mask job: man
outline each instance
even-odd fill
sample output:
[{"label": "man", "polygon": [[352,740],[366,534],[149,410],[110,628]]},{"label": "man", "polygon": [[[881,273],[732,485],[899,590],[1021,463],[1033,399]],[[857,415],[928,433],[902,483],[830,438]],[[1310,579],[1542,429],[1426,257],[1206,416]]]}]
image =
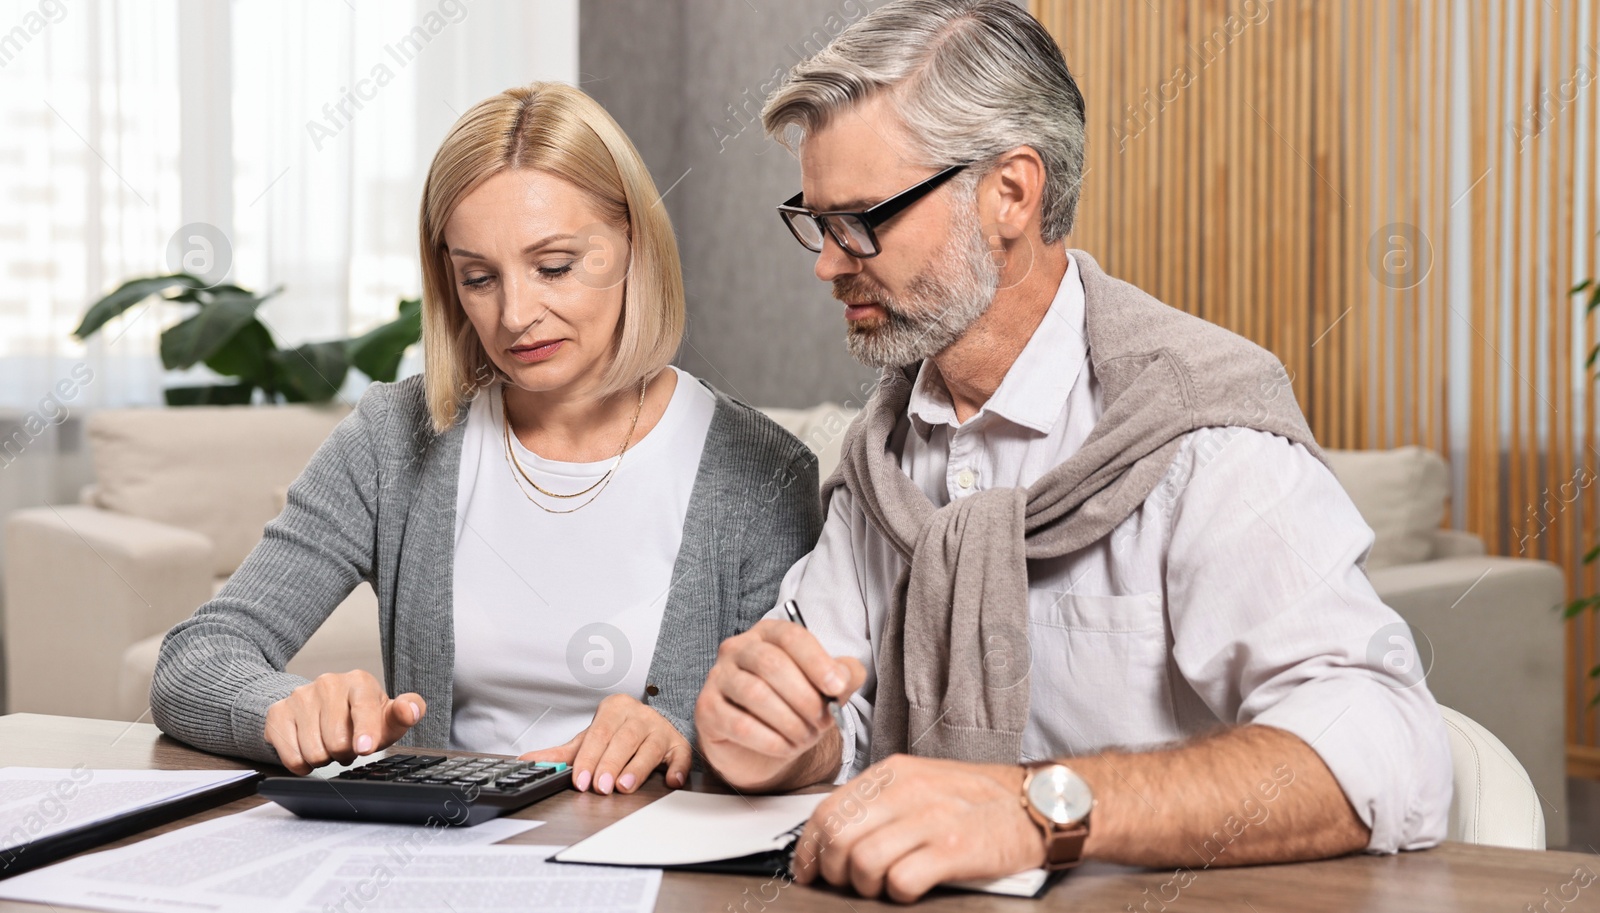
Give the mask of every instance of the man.
[{"label": "man", "polygon": [[[724,644],[696,708],[700,745],[711,766],[738,789],[777,790],[852,778],[819,807],[797,847],[796,874],[906,901],[941,883],[1095,859],[1185,869],[1430,847],[1444,836],[1451,791],[1448,746],[1439,710],[1423,683],[1400,673],[1411,647],[1402,622],[1374,593],[1361,566],[1374,538],[1322,460],[1277,360],[1239,337],[1159,303],[1066,248],[1083,171],[1084,103],[1055,43],[1038,23],[1009,0],[895,0],[861,20],[792,72],[764,109],[765,128],[798,151],[802,191],[779,210],[845,308],[851,352],[884,371],[878,390],[846,437],[841,470],[823,486],[829,514],[817,549],[788,572],[780,596],[800,604],[810,630],[773,616]],[[824,701],[845,699],[837,726]]]}]

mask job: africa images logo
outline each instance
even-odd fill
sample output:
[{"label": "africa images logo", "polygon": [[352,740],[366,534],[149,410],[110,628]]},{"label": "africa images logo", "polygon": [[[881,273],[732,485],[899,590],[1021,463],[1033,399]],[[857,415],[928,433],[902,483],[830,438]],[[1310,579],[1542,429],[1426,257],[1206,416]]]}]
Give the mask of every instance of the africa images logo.
[{"label": "africa images logo", "polygon": [[630,670],[632,657],[631,646],[625,634],[615,626],[601,621],[580,627],[569,640],[566,651],[567,665],[576,682],[596,690],[609,689],[621,682]]}]

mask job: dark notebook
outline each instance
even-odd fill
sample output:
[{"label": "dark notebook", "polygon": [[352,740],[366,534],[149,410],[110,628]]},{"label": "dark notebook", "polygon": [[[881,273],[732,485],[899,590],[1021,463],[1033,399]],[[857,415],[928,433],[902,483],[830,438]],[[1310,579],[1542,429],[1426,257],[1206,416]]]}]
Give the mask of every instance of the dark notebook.
[{"label": "dark notebook", "polygon": [[0,768],[0,880],[29,871],[76,854],[254,794],[261,775],[253,771],[176,771],[19,768]]}]

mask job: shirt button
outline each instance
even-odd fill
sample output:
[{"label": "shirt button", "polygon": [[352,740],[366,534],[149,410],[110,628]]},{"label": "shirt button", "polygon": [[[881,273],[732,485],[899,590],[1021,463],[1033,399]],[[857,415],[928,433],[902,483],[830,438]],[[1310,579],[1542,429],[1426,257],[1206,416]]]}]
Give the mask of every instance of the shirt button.
[{"label": "shirt button", "polygon": [[659,695],[659,689],[657,685],[653,684],[647,684],[645,690],[646,694],[651,697]]},{"label": "shirt button", "polygon": [[957,476],[957,483],[960,488],[964,490],[972,488],[975,483],[976,479],[975,473],[969,469],[962,469]]}]

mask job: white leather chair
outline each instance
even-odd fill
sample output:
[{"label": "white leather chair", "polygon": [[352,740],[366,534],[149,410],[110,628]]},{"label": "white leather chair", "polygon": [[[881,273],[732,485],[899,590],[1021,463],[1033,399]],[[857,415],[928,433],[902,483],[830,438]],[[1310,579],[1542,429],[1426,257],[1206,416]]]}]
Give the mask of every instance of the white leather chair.
[{"label": "white leather chair", "polygon": [[1454,793],[1449,814],[1448,839],[1467,843],[1542,850],[1546,848],[1545,824],[1541,800],[1524,768],[1500,740],[1485,728],[1457,711],[1441,706],[1448,733],[1452,760]]}]

